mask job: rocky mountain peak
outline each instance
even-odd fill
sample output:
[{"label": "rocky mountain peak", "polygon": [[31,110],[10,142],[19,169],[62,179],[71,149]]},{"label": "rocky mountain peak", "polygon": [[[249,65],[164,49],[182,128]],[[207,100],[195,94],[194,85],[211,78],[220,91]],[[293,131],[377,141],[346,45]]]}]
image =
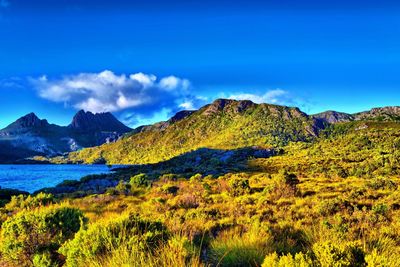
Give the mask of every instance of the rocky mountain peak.
[{"label": "rocky mountain peak", "polygon": [[227,110],[228,107],[232,108],[232,112],[240,113],[251,107],[255,106],[256,104],[249,100],[242,100],[222,99],[217,99],[212,103],[204,107],[204,111],[203,114],[206,115],[217,113],[220,111]]},{"label": "rocky mountain peak", "polygon": [[354,114],[355,118],[358,120],[369,120],[390,121],[400,121],[400,106],[388,106],[386,107],[374,108],[368,111],[361,112]]},{"label": "rocky mountain peak", "polygon": [[188,110],[185,110],[177,112],[174,116],[169,119],[168,122],[173,123],[181,120],[189,116],[195,112],[195,111]]},{"label": "rocky mountain peak", "polygon": [[341,112],[333,111],[329,110],[329,111],[324,112],[313,115],[311,116],[326,123],[332,124],[336,123],[353,121],[354,119],[354,117],[350,114],[345,113]]},{"label": "rocky mountain peak", "polygon": [[122,132],[120,133],[124,133],[130,131],[131,129],[123,124],[114,117],[110,112],[102,113],[97,113],[95,114],[89,111],[80,110],[73,118],[71,123],[68,127],[75,130],[83,132],[92,131]]},{"label": "rocky mountain peak", "polygon": [[44,119],[42,120],[37,117],[35,113],[30,113],[20,118],[13,123],[6,127],[5,130],[9,129],[11,130],[15,130],[29,128],[38,128],[47,126],[50,124]]}]

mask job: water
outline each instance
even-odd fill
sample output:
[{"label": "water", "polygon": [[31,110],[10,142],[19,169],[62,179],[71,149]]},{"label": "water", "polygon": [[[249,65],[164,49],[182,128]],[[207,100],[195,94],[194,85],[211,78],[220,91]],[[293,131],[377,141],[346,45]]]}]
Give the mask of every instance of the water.
[{"label": "water", "polygon": [[65,180],[78,180],[82,177],[87,175],[94,174],[109,173],[112,169],[104,165],[0,165],[0,188],[12,188],[30,192],[31,193],[42,188],[54,186]]}]

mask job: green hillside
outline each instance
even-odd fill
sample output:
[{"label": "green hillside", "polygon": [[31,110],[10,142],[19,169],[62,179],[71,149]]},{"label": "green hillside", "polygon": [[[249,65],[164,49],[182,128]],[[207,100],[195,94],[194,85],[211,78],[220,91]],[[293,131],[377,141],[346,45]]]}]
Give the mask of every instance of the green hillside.
[{"label": "green hillside", "polygon": [[173,157],[202,147],[220,149],[230,149],[253,146],[269,147],[283,146],[292,141],[305,141],[314,139],[321,129],[320,123],[297,108],[265,104],[255,104],[250,101],[240,101],[219,99],[195,112],[189,113],[185,117],[162,124],[142,128],[138,131],[112,144],[106,144],[99,147],[85,149],[75,153],[71,153],[67,159],[59,158],[55,160],[90,163],[103,162],[110,164],[134,164],[153,163],[169,159]]}]

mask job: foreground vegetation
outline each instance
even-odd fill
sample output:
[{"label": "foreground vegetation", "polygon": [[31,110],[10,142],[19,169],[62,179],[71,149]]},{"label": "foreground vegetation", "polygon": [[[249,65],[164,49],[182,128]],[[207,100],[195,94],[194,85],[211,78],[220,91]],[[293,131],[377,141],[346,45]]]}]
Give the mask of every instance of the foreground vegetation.
[{"label": "foreground vegetation", "polygon": [[[15,196],[5,202],[0,211],[1,234],[0,238],[1,266],[254,266],[322,266],[400,266],[400,124],[387,122],[353,122],[338,124],[329,128],[313,141],[292,142],[274,150],[266,157],[248,149],[226,150],[198,150],[158,164],[144,165],[121,170],[111,175],[86,177],[80,182],[66,182],[55,189],[48,189],[33,196]],[[106,184],[103,180],[114,181]]]}]

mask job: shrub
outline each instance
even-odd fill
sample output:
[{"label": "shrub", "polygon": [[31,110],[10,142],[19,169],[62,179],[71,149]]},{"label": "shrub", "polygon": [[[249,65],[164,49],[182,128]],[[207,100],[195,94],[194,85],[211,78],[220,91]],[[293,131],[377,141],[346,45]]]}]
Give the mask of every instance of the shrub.
[{"label": "shrub", "polygon": [[289,173],[285,170],[283,170],[277,175],[273,178],[273,184],[265,189],[268,193],[269,192],[272,197],[272,198],[277,199],[284,197],[293,197],[297,195],[299,191],[296,185],[300,182],[295,174]]},{"label": "shrub", "polygon": [[269,247],[273,248],[274,251],[280,254],[289,254],[287,253],[295,254],[299,252],[304,252],[310,247],[310,243],[309,239],[303,231],[299,229],[296,229],[290,225],[284,225],[282,226],[271,227],[269,230],[271,238],[268,242]]},{"label": "shrub", "polygon": [[5,206],[6,209],[10,211],[22,209],[30,209],[54,203],[54,197],[52,194],[48,194],[40,192],[35,196],[28,195],[30,196],[21,195],[15,196],[12,197],[10,202]]},{"label": "shrub", "polygon": [[230,191],[229,191],[231,195],[235,197],[250,193],[251,191],[251,189],[249,185],[249,180],[244,178],[237,178],[235,177],[229,181]]},{"label": "shrub", "polygon": [[185,237],[178,236],[174,236],[169,240],[167,244],[160,249],[159,254],[156,255],[158,260],[161,262],[156,265],[158,266],[201,266],[200,262],[198,249]]},{"label": "shrub", "polygon": [[199,182],[203,179],[203,175],[198,173],[190,177],[190,181],[193,182]]},{"label": "shrub", "polygon": [[397,251],[391,251],[388,253],[379,253],[378,250],[374,249],[370,254],[366,255],[365,260],[367,264],[367,266],[376,267],[396,267],[400,266],[400,252],[397,248]]},{"label": "shrub", "polygon": [[397,188],[397,184],[393,181],[391,179],[382,177],[380,177],[373,179],[367,183],[367,187],[368,187],[375,190],[383,189],[394,190]]},{"label": "shrub", "polygon": [[364,256],[364,252],[359,248],[358,244],[352,242],[346,243],[334,243],[330,241],[326,241],[326,242],[314,244],[313,249],[316,259],[321,267],[349,267],[364,266],[365,262]]},{"label": "shrub", "polygon": [[138,174],[130,178],[130,182],[129,182],[132,187],[146,187],[150,185],[147,175],[143,173],[140,174]]},{"label": "shrub", "polygon": [[82,229],[76,234],[74,239],[69,241],[62,246],[59,251],[66,257],[66,266],[86,266],[89,261],[94,259],[101,260],[101,258],[107,256],[120,248],[124,248],[129,251],[145,251],[157,248],[168,236],[165,227],[159,222],[148,221],[140,218],[136,215],[128,214],[113,220],[105,222],[101,221],[95,224],[90,225],[87,229]]},{"label": "shrub", "polygon": [[48,251],[43,251],[45,252],[35,254],[33,258],[33,265],[36,267],[56,267],[60,265],[58,264],[57,263],[57,259],[55,259],[54,255],[53,255]]},{"label": "shrub", "polygon": [[[45,253],[54,255],[61,244],[72,237],[79,230],[84,219],[82,212],[78,209],[67,207],[51,207],[28,211],[20,212],[10,218],[2,224],[1,235],[1,242],[0,247],[3,257],[8,260],[22,266],[33,264],[34,257],[36,262],[40,262],[44,261],[44,256],[34,256],[37,254]],[[46,259],[52,258],[46,256]]]},{"label": "shrub", "polygon": [[323,215],[324,216],[333,215],[340,211],[344,210],[347,208],[352,207],[349,205],[351,204],[346,201],[339,198],[336,198],[332,199],[326,199],[321,201],[317,206],[319,214]]},{"label": "shrub", "polygon": [[179,187],[174,185],[166,184],[162,186],[161,191],[164,193],[169,194],[176,195],[179,189]]},{"label": "shrub", "polygon": [[[115,189],[118,193],[123,194],[127,194],[130,190],[130,184],[128,184],[122,180],[120,180],[118,184],[115,187]],[[109,193],[111,193],[110,191]]]},{"label": "shrub", "polygon": [[389,207],[385,204],[377,204],[372,207],[372,212],[378,215],[385,216],[387,216],[388,210],[389,212]]},{"label": "shrub", "polygon": [[266,256],[262,265],[262,267],[309,267],[313,266],[313,264],[311,258],[301,252],[298,253],[293,256],[294,255],[289,254],[280,256],[275,252]]},{"label": "shrub", "polygon": [[266,253],[268,252],[265,242],[265,237],[256,232],[252,233],[240,234],[228,232],[217,238],[211,242],[208,256],[213,266],[260,266],[262,263]]},{"label": "shrub", "polygon": [[276,178],[276,180],[288,185],[294,187],[299,183],[299,180],[295,174],[291,173],[290,173],[286,170],[281,170]]},{"label": "shrub", "polygon": [[162,181],[175,181],[180,177],[176,174],[164,174],[158,178]]},{"label": "shrub", "polygon": [[396,240],[389,236],[380,234],[378,238],[369,241],[367,245],[370,252],[366,255],[365,259],[368,266],[375,267],[396,267],[400,266],[400,248],[397,243]]}]

